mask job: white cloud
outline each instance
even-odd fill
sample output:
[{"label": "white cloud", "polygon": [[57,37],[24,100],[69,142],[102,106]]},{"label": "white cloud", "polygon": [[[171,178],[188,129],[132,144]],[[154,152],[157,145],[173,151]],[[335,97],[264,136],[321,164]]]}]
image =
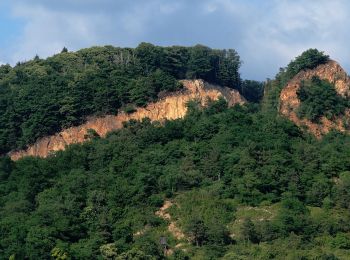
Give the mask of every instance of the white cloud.
[{"label": "white cloud", "polygon": [[244,77],[260,79],[274,76],[280,66],[284,66],[294,57],[309,47],[315,47],[325,51],[345,65],[350,68],[348,44],[350,38],[347,32],[349,25],[347,15],[350,10],[350,3],[345,0],[263,0],[203,0],[179,1],[161,0],[135,1],[111,0],[64,0],[60,1],[38,0],[11,0],[13,15],[25,21],[23,33],[18,41],[11,46],[12,53],[10,62],[32,58],[36,54],[43,57],[57,53],[64,45],[73,50],[94,45],[112,44],[122,46],[134,46],[143,41],[149,41],[158,44],[179,44],[188,45],[198,43],[205,44],[215,48],[236,48],[244,61],[242,69]]},{"label": "white cloud", "polygon": [[[11,56],[11,63],[15,63],[19,60],[24,60],[32,58],[37,54],[42,57],[46,57],[61,50],[65,46],[74,50],[84,47],[89,47],[93,45],[115,44],[123,46],[135,45],[142,40],[152,26],[150,24],[159,16],[167,16],[171,15],[181,8],[182,2],[175,3],[171,1],[154,0],[148,2],[138,1],[138,4],[121,4],[108,0],[103,0],[103,3],[111,5],[110,9],[105,5],[95,5],[102,2],[96,0],[84,1],[64,1],[59,4],[44,0],[33,0],[29,3],[22,0],[16,0],[12,10],[14,16],[26,20],[24,29],[19,41],[15,45],[14,49],[16,49]],[[83,9],[76,8],[81,5]]]},{"label": "white cloud", "polygon": [[[241,35],[244,40],[240,46],[240,54],[247,61],[244,65],[243,69],[246,76],[254,77],[254,72],[259,78],[268,77],[273,77],[279,66],[284,66],[294,57],[298,55],[303,51],[309,48],[318,48],[325,51],[338,60],[346,66],[350,65],[347,61],[349,53],[346,46],[349,39],[348,32],[347,34],[349,24],[347,16],[349,9],[349,3],[345,1],[341,0],[330,1],[326,0],[296,0],[292,1],[286,0],[275,0],[271,1],[267,1],[255,8],[250,8],[249,11],[243,12],[240,19],[245,21],[245,32]],[[219,2],[225,2],[226,6],[225,10],[233,15],[237,14],[236,5],[236,1],[222,0]]]},{"label": "white cloud", "polygon": [[12,57],[12,62],[20,60],[32,58],[36,54],[38,54],[45,57],[61,50],[65,46],[80,47],[86,45],[91,45],[98,41],[98,35],[99,27],[104,25],[105,18],[100,15],[91,15],[87,16],[76,13],[53,11],[41,6],[15,5],[14,10],[14,15],[23,18],[27,20],[23,33],[20,40],[16,45],[16,50]]}]

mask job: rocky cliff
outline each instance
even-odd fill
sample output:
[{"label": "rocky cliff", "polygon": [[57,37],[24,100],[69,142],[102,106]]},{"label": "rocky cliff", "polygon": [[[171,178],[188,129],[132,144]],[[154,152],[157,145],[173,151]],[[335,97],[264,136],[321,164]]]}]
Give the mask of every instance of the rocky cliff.
[{"label": "rocky cliff", "polygon": [[346,131],[345,123],[350,119],[350,110],[346,111],[344,116],[330,120],[325,117],[321,117],[320,123],[311,122],[310,120],[298,118],[296,111],[300,105],[300,100],[298,99],[297,92],[301,85],[301,81],[309,80],[313,77],[316,76],[323,80],[327,80],[335,85],[335,89],[339,95],[349,98],[350,96],[350,78],[340,65],[336,62],[331,60],[325,64],[319,65],[315,69],[302,71],[297,74],[284,88],[281,92],[280,97],[280,105],[279,110],[281,114],[287,117],[296,124],[301,127],[305,127],[318,138],[327,133],[332,129],[335,129],[341,131]]},{"label": "rocky cliff", "polygon": [[243,104],[245,101],[238,91],[209,84],[201,80],[183,80],[184,89],[179,92],[173,93],[159,100],[158,102],[152,103],[143,108],[138,108],[133,114],[127,114],[121,111],[116,115],[107,115],[103,117],[87,119],[87,122],[79,126],[68,128],[57,134],[40,139],[26,150],[14,151],[9,153],[12,160],[17,160],[25,156],[33,156],[46,157],[55,151],[64,150],[67,145],[75,143],[80,143],[86,141],[87,129],[94,129],[102,138],[109,132],[121,128],[124,122],[132,119],[139,120],[147,117],[152,121],[161,121],[167,119],[175,119],[184,117],[186,113],[187,109],[186,105],[188,101],[195,99],[199,101],[204,106],[208,99],[215,100],[222,96],[227,100],[229,105],[239,104]]}]

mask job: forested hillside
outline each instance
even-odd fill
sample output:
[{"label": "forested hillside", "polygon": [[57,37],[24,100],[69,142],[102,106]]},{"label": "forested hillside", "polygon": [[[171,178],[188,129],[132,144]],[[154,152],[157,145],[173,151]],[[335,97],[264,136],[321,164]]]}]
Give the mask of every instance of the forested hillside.
[{"label": "forested hillside", "polygon": [[[286,83],[301,71],[314,68],[328,62],[328,57],[321,52],[312,49],[303,53],[277,74],[276,79],[268,81],[264,99],[261,103],[250,103],[229,108],[225,99],[210,102],[206,108],[193,101],[188,103],[188,113],[184,118],[161,123],[148,120],[126,122],[123,129],[108,134],[106,138],[92,135],[88,142],[71,146],[44,159],[27,157],[14,162],[4,155],[0,160],[0,259],[201,259],[350,259],[350,138],[348,134],[332,131],[318,139],[278,113],[279,96]],[[194,53],[199,50],[206,50],[213,54],[199,57],[223,57],[231,65],[229,81],[209,72],[217,71],[211,62],[206,70],[202,67],[205,62],[195,55],[196,62],[189,60],[183,71],[177,67],[170,71],[145,59],[142,68],[150,73],[129,80],[147,82],[153,73],[160,73],[174,83],[158,89],[169,91],[177,87],[176,79],[184,77],[203,77],[207,80],[233,87],[249,86],[253,97],[261,97],[261,84],[253,81],[241,82],[238,72],[239,61],[236,52],[211,50],[200,46],[189,48],[176,47],[164,48],[143,44],[134,50],[124,49],[133,53],[141,50],[166,52],[172,50]],[[312,97],[334,92],[334,85],[316,80],[316,91],[308,81],[301,93],[305,116],[309,116],[309,108],[314,106]],[[123,85],[127,91],[127,101],[116,95],[117,106],[111,105],[111,111],[99,110],[92,106],[88,112],[108,113],[127,104],[142,105],[131,98],[136,85]],[[53,59],[81,55],[89,49],[73,53],[66,52],[45,60],[31,61],[27,64],[46,63]],[[95,90],[94,84],[76,79],[77,87],[83,81],[79,94]],[[2,88],[10,89],[20,97],[20,87],[9,83]],[[3,81],[16,71],[29,65],[23,64],[9,69]],[[342,109],[330,102],[330,113],[341,113]],[[191,74],[193,63],[206,74]],[[146,102],[157,97],[138,93]],[[109,64],[104,58],[94,55],[93,60]],[[77,109],[85,108],[84,101],[77,101]],[[310,110],[318,116],[326,111]],[[60,75],[76,75],[62,70]],[[26,94],[36,87],[28,85]],[[62,116],[60,124],[69,117]],[[49,90],[40,87],[42,94]],[[1,99],[10,98],[1,93]],[[12,106],[8,103],[2,109]],[[157,59],[164,56],[156,54]]]},{"label": "forested hillside", "polygon": [[300,72],[309,69],[314,69],[319,65],[327,63],[329,60],[329,56],[321,52],[316,49],[308,49],[289,63],[286,67],[281,67],[274,80],[267,80],[267,83],[265,87],[265,94],[263,102],[263,109],[266,110],[274,111],[278,110],[279,104],[279,96],[282,90],[287,84],[290,80]]},{"label": "forested hillside", "polygon": [[[278,118],[258,112],[256,106],[226,108],[225,101],[219,101],[203,110],[192,104],[191,111],[184,120],[169,121],[162,126],[145,121],[141,123],[131,122],[123,129],[111,134],[105,139],[96,139],[82,145],[76,145],[47,159],[26,158],[14,163],[7,158],[1,160],[0,228],[2,236],[0,242],[0,258],[6,258],[14,254],[20,259],[26,255],[31,259],[47,259],[52,254],[58,259],[133,259],[130,255],[139,254],[141,259],[160,259],[164,256],[159,243],[160,236],[165,236],[174,253],[170,258],[181,259],[192,257],[199,259],[233,259],[239,256],[243,259],[302,257],[314,258],[329,256],[349,257],[350,183],[349,174],[350,137],[332,132],[320,142],[302,132],[286,119]],[[187,237],[182,243],[188,243],[186,251],[176,250],[178,242],[168,230],[166,222],[155,215],[165,199],[177,201],[181,211],[173,214],[179,219],[178,224]],[[269,218],[261,217],[258,209],[271,206],[275,209]],[[256,212],[235,221],[246,206],[255,207]]]},{"label": "forested hillside", "polygon": [[[27,62],[19,63],[13,68],[8,65],[0,66],[0,154],[16,149],[23,148],[44,136],[59,132],[61,129],[80,124],[89,116],[95,115],[116,114],[119,108],[130,112],[137,106],[144,106],[149,102],[156,100],[161,93],[174,91],[182,88],[177,79],[195,79],[199,78],[219,85],[242,90],[241,81],[238,70],[241,62],[237,53],[233,50],[217,50],[199,45],[192,47],[160,47],[145,43],[141,43],[137,48],[119,48],[110,46],[85,49],[75,52],[69,52],[64,48],[61,53],[46,59],[35,58]],[[246,95],[252,99],[258,99],[262,89],[250,83],[244,85]]]}]

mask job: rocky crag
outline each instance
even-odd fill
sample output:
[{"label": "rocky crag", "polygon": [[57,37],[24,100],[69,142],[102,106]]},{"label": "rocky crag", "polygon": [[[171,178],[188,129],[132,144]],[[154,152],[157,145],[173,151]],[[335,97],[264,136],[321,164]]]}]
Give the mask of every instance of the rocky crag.
[{"label": "rocky crag", "polygon": [[224,97],[230,106],[237,104],[243,104],[245,100],[238,91],[227,88],[209,84],[201,80],[182,80],[184,89],[166,96],[158,101],[150,104],[143,108],[138,108],[134,113],[128,114],[124,112],[120,112],[116,115],[107,115],[103,117],[93,118],[88,119],[85,123],[79,126],[68,128],[54,135],[45,137],[39,140],[25,150],[13,151],[8,154],[12,160],[17,160],[25,156],[31,156],[46,157],[56,151],[64,150],[67,145],[78,143],[82,143],[88,139],[86,137],[89,129],[93,129],[99,136],[104,137],[107,133],[117,129],[122,128],[124,122],[131,120],[141,120],[146,117],[153,121],[161,121],[181,118],[185,116],[187,109],[186,104],[191,100],[198,100],[204,107],[208,100],[216,100],[220,97]]},{"label": "rocky crag", "polygon": [[330,120],[325,117],[321,118],[318,124],[306,119],[300,119],[297,115],[297,110],[300,105],[300,101],[298,98],[297,92],[301,85],[302,81],[310,80],[315,76],[323,80],[327,80],[334,84],[337,93],[343,97],[350,98],[350,78],[341,66],[336,61],[331,60],[328,62],[318,66],[316,68],[299,72],[282,90],[280,96],[279,112],[288,118],[300,127],[304,127],[318,138],[320,138],[334,128],[339,131],[346,131],[346,125],[350,118],[350,110],[346,110],[345,115]]}]

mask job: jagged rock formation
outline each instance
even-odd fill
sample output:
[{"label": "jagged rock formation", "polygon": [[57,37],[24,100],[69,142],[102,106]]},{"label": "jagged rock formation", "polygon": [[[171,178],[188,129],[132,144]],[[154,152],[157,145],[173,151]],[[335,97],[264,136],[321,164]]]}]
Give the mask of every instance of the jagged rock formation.
[{"label": "jagged rock formation", "polygon": [[102,138],[109,132],[121,128],[124,122],[132,119],[139,120],[147,117],[152,121],[161,121],[167,119],[175,119],[184,117],[186,113],[187,109],[186,105],[188,101],[195,99],[199,101],[204,106],[208,99],[215,100],[222,96],[228,101],[229,106],[236,104],[242,104],[246,101],[237,91],[225,87],[221,87],[209,84],[201,80],[183,80],[184,90],[171,94],[156,102],[148,105],[144,108],[138,108],[133,114],[127,114],[121,111],[116,115],[107,115],[103,117],[87,119],[87,122],[79,126],[73,127],[66,129],[61,132],[54,135],[45,137],[39,140],[25,150],[13,151],[9,153],[12,160],[17,160],[25,156],[33,156],[46,157],[55,151],[64,150],[66,146],[75,143],[80,143],[86,141],[87,129],[94,129]]},{"label": "jagged rock formation", "polygon": [[296,111],[300,105],[300,100],[298,99],[297,92],[301,85],[301,81],[310,80],[312,77],[316,76],[323,80],[327,80],[335,85],[336,92],[341,96],[349,98],[350,96],[350,78],[340,65],[332,60],[325,64],[319,65],[315,69],[302,71],[297,74],[293,79],[289,81],[286,87],[281,91],[280,98],[280,104],[279,109],[280,113],[288,118],[300,127],[305,127],[318,138],[327,133],[331,130],[334,129],[341,131],[346,131],[345,121],[350,120],[350,110],[346,110],[345,115],[331,120],[330,120],[325,117],[320,118],[320,123],[311,122],[310,120],[298,118]]}]

